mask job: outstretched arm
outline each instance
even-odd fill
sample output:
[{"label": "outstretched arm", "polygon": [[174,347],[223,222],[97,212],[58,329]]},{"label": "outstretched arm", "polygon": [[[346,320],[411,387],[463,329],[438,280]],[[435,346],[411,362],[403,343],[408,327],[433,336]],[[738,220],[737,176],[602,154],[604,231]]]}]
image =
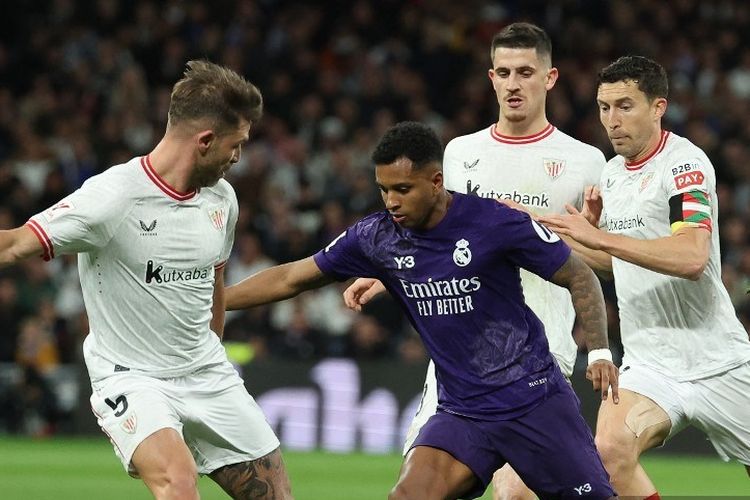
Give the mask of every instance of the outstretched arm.
[{"label": "outstretched arm", "polygon": [[0,231],[0,268],[14,264],[19,261],[34,255],[39,255],[43,253],[42,243],[29,226],[25,225],[15,229]]},{"label": "outstretched arm", "polygon": [[[612,256],[601,250],[593,250],[583,245],[571,237],[563,234],[558,234],[575,253],[579,257],[599,276],[604,279],[613,280],[612,261]],[[549,229],[555,229],[551,227]]]},{"label": "outstretched arm", "polygon": [[619,403],[618,384],[618,370],[612,362],[608,346],[606,312],[603,295],[600,284],[593,272],[580,258],[571,253],[570,257],[552,277],[550,281],[569,290],[577,318],[584,332],[586,345],[590,354],[586,377],[593,382],[594,390],[601,391],[602,399],[607,399],[607,391],[611,385],[614,403]]},{"label": "outstretched arm", "polygon": [[226,310],[244,309],[259,305],[282,300],[293,297],[306,290],[317,288],[321,287],[334,281],[334,279],[324,274],[311,256],[297,261],[272,267],[259,272],[225,289]]},{"label": "outstretched arm", "polygon": [[684,227],[669,236],[655,239],[644,240],[602,231],[594,227],[572,206],[567,206],[569,215],[548,215],[540,218],[549,228],[562,235],[570,237],[585,247],[595,251],[603,251],[610,255],[653,271],[672,276],[694,280],[699,279],[709,260],[711,232],[702,227]]}]

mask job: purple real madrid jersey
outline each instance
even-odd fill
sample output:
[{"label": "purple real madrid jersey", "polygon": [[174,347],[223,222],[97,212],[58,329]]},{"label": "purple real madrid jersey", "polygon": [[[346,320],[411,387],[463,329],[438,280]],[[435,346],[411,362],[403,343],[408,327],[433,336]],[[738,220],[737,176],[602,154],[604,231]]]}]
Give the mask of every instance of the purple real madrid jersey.
[{"label": "purple real madrid jersey", "polygon": [[452,201],[444,218],[430,230],[410,230],[398,225],[386,211],[364,217],[313,257],[323,273],[342,280],[354,276],[378,278],[401,305],[421,337],[436,366],[439,407],[445,411],[475,418],[501,420],[513,418],[530,410],[559,389],[564,380],[550,353],[542,324],[524,302],[519,272],[522,267],[546,279],[550,278],[568,258],[570,250],[556,235],[531,220],[528,215],[491,200],[452,193]]}]

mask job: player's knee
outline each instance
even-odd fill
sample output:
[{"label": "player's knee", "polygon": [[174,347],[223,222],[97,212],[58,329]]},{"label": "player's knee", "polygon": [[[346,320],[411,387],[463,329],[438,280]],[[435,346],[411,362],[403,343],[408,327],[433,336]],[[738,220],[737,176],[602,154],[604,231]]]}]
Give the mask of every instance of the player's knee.
[{"label": "player's knee", "polygon": [[388,500],[405,500],[413,498],[409,493],[409,489],[405,487],[400,483],[399,483],[390,491],[388,496]]},{"label": "player's knee", "polygon": [[596,446],[606,470],[613,478],[617,477],[636,467],[637,463],[637,452],[634,439],[628,439],[628,436],[613,434],[603,434],[595,436],[595,442]]},{"label": "player's knee", "polygon": [[198,476],[196,471],[189,468],[176,468],[167,472],[163,477],[160,486],[157,490],[161,493],[156,495],[158,499],[170,500],[173,499],[199,499],[197,487]]},{"label": "player's knee", "polygon": [[529,490],[517,474],[510,468],[504,468],[495,472],[492,480],[493,492],[493,500],[532,500],[536,498],[535,494]]},{"label": "player's knee", "polygon": [[399,482],[389,493],[388,500],[415,500],[433,498],[442,498],[445,496],[434,492],[425,490],[428,488],[420,487],[416,487],[405,484],[403,482]]}]

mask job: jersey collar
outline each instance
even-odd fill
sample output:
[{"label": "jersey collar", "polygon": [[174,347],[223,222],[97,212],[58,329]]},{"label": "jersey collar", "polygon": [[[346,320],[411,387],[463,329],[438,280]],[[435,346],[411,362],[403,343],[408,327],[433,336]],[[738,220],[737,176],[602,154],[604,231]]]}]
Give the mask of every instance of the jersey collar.
[{"label": "jersey collar", "polygon": [[490,127],[490,131],[492,138],[499,142],[509,144],[526,144],[536,142],[545,138],[554,132],[555,128],[550,122],[543,130],[535,134],[524,136],[512,136],[500,134],[496,130],[496,124],[494,124]]},{"label": "jersey collar", "polygon": [[196,189],[185,193],[181,193],[169,185],[154,169],[150,161],[150,155],[145,156],[140,158],[141,165],[149,179],[161,190],[170,197],[178,201],[185,201],[191,199],[196,195],[197,191]]},{"label": "jersey collar", "polygon": [[636,162],[625,162],[625,166],[627,170],[632,171],[640,169],[642,167],[649,161],[663,150],[666,144],[670,132],[662,129],[660,140],[655,149],[644,158]]}]

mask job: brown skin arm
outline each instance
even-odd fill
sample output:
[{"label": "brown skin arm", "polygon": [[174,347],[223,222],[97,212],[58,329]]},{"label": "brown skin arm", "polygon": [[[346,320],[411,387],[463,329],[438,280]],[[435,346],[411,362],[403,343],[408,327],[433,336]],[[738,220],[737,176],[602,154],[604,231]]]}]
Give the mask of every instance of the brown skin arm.
[{"label": "brown skin arm", "polygon": [[[586,345],[589,351],[596,349],[608,348],[606,313],[604,299],[600,284],[592,270],[572,252],[565,264],[551,277],[550,281],[570,291],[573,305],[578,320],[584,333]],[[607,400],[608,390],[611,385],[613,402],[617,403],[619,399],[618,388],[618,371],[614,363],[604,360],[599,360],[588,365],[586,377],[591,380],[595,391],[601,391],[602,400]]]},{"label": "brown skin arm", "polygon": [[210,324],[211,330],[217,334],[221,340],[224,332],[225,310],[224,276],[225,265],[220,268],[215,270],[215,277],[212,307],[212,318]]},{"label": "brown skin arm", "polygon": [[244,309],[293,297],[304,291],[321,287],[334,281],[334,279],[324,274],[317,265],[311,256],[297,261],[268,268],[247,278],[236,284],[225,289],[226,309],[231,310]]},{"label": "brown skin arm", "polygon": [[42,244],[34,233],[27,225],[13,229],[0,231],[0,268],[12,265],[19,261],[35,255],[41,255],[43,252]]}]

